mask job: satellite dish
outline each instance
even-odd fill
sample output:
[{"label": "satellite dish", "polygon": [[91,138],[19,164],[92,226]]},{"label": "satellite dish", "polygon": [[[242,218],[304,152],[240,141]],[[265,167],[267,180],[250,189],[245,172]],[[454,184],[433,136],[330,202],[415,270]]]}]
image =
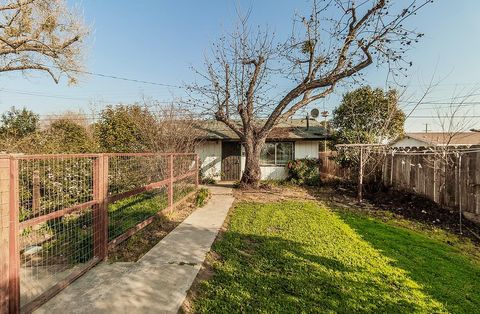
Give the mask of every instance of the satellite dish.
[{"label": "satellite dish", "polygon": [[316,118],[318,117],[320,112],[319,111],[317,108],[315,108],[311,110],[310,114],[312,118]]}]

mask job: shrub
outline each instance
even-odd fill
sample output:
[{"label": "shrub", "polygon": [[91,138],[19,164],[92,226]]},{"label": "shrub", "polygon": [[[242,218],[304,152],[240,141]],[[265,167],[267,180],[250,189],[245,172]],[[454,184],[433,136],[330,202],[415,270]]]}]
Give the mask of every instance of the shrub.
[{"label": "shrub", "polygon": [[[108,106],[101,112],[99,121],[95,125],[95,130],[101,150],[107,152],[139,152],[152,151],[150,139],[156,137],[156,121],[151,112],[139,105],[121,105],[117,106]],[[148,134],[150,132],[153,134]]]},{"label": "shrub", "polygon": [[86,127],[77,122],[76,120],[68,118],[60,118],[60,119],[53,121],[43,135],[45,140],[42,146],[45,152],[50,153],[90,153],[97,150],[94,140],[90,135]]},{"label": "shrub", "polygon": [[308,186],[318,185],[320,181],[319,173],[318,169],[319,165],[319,159],[310,159],[306,158],[304,159],[299,159],[291,161],[287,164],[288,171],[289,173],[288,180],[293,183],[301,185],[310,185]]},{"label": "shrub", "polygon": [[2,137],[19,139],[25,137],[38,131],[39,127],[39,116],[31,111],[24,108],[20,110],[13,107],[10,110],[2,114],[0,118],[0,134]]},{"label": "shrub", "polygon": [[205,188],[201,188],[198,192],[196,198],[195,203],[197,207],[203,207],[210,196],[210,192],[209,190]]}]

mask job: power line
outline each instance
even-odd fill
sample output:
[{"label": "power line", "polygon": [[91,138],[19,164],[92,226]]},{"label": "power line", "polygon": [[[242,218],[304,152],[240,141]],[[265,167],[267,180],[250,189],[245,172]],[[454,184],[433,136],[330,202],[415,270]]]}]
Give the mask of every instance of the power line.
[{"label": "power line", "polygon": [[[91,114],[78,112],[78,116],[70,116],[62,114],[42,114],[38,115],[41,121],[55,121],[63,119],[75,121],[96,120],[101,118],[101,114]],[[196,116],[203,116],[206,114],[199,113],[181,112],[177,112],[171,115],[174,117],[179,117],[177,118]],[[171,116],[163,111],[154,110],[148,110],[148,112],[156,117],[168,117]]]},{"label": "power line", "polygon": [[[92,99],[85,98],[73,97],[68,96],[56,95],[48,94],[50,95],[31,92],[22,91],[16,90],[9,90],[1,88],[0,87],[0,91],[8,93],[11,93],[24,95],[41,97],[52,98],[68,100],[80,100],[84,101],[87,100],[87,101]],[[113,102],[106,101],[96,100],[98,102],[111,103]]]},{"label": "power line", "polygon": [[85,71],[75,71],[81,73],[90,75],[95,76],[120,80],[139,83],[153,85],[167,87],[180,89],[184,89],[184,87],[180,86],[162,83],[148,81],[136,79],[132,79],[118,76],[104,74]]},{"label": "power line", "polygon": [[[61,95],[47,94],[39,92],[33,92],[18,90],[12,90],[1,88],[0,87],[0,92],[10,93],[24,95],[39,97],[53,98],[56,99],[71,100],[92,101],[100,103],[109,104],[121,103],[121,101],[117,101],[101,100],[95,99],[95,95],[90,98],[73,97]],[[178,102],[178,101],[173,100],[171,101],[155,101],[155,103],[164,104],[168,104]]]},{"label": "power line", "polygon": [[[476,105],[480,104],[480,101],[467,101],[463,102],[421,102],[418,104],[422,105],[423,104],[434,105],[472,105]],[[411,103],[411,105],[414,105],[414,103]],[[403,107],[407,107],[409,105],[407,105]]]},{"label": "power line", "polygon": [[[108,78],[125,81],[133,82],[137,83],[153,85],[158,86],[176,88],[181,89],[185,89],[185,87],[169,84],[149,81],[138,79],[129,78],[120,76],[100,73],[75,69],[63,69],[57,66],[52,66],[63,71],[69,71],[79,73],[106,78]],[[49,67],[46,65],[42,65],[47,67]]]},{"label": "power line", "polygon": [[480,118],[480,115],[419,115],[415,116],[411,116],[408,118],[454,118],[452,119],[461,118]]}]

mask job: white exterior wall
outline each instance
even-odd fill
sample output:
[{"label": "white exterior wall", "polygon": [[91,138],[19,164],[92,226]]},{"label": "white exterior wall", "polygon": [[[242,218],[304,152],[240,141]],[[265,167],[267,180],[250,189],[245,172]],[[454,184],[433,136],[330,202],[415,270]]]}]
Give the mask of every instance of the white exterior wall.
[{"label": "white exterior wall", "polygon": [[[216,180],[221,180],[221,166],[222,146],[221,141],[206,141],[196,146],[195,150],[199,155],[201,166],[203,176],[215,179]],[[297,141],[295,144],[295,159],[308,158],[318,158],[319,146],[320,141]],[[286,179],[288,175],[288,169],[284,166],[261,166],[261,180],[281,180]],[[242,151],[240,159],[241,169],[241,173],[242,175],[245,168],[245,162],[244,149],[242,145],[241,151]]]},{"label": "white exterior wall", "polygon": [[261,169],[261,179],[264,180],[283,180],[287,178],[288,174],[288,170],[287,170],[286,166],[262,166]]},{"label": "white exterior wall", "polygon": [[295,159],[310,158],[318,158],[319,154],[319,141],[298,141],[296,142],[295,143]]},{"label": "white exterior wall", "polygon": [[221,141],[206,141],[196,146],[195,151],[199,156],[201,168],[203,176],[207,178],[211,178],[215,180],[221,180],[221,166],[222,146]]},{"label": "white exterior wall", "polygon": [[[309,158],[318,158],[319,150],[319,141],[298,141],[294,142],[295,148],[294,147],[295,153],[294,159]],[[288,171],[286,166],[261,166],[261,180],[285,180],[288,176]],[[241,167],[241,173],[243,173],[245,166],[244,150],[242,146]]]}]

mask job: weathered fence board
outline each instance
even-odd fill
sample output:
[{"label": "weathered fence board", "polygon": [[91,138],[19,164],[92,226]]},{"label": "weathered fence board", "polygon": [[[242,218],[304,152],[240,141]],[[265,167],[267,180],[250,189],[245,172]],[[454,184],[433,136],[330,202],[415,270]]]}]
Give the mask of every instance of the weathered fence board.
[{"label": "weathered fence board", "polygon": [[335,161],[336,153],[335,151],[329,151],[325,152],[319,152],[319,164],[320,162],[319,171],[320,177],[323,179],[335,178],[336,179],[347,179],[350,175],[350,170],[342,167]]},{"label": "weathered fence board", "polygon": [[[413,151],[412,152],[388,153],[383,163],[379,168],[381,172],[381,179],[385,185],[390,186],[395,189],[409,191],[423,196],[446,207],[459,209],[476,214],[480,214],[480,152],[476,151],[454,153],[450,152],[435,154],[423,154]],[[320,173],[323,179],[332,177],[351,180],[349,169],[343,169],[334,160],[336,152],[323,152],[319,154],[320,164]]]}]

